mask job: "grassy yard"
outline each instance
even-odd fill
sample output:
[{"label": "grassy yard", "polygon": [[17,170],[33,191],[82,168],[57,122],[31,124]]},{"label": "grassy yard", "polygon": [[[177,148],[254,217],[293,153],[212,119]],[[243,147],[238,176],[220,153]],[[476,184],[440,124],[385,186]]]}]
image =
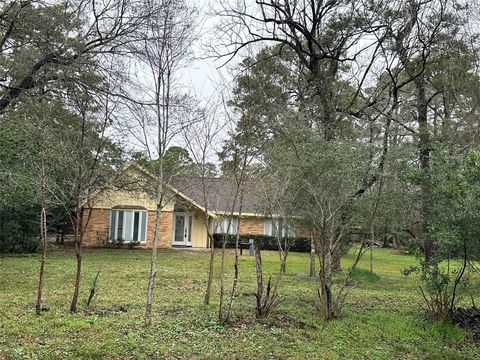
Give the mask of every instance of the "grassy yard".
[{"label": "grassy yard", "polygon": [[[208,253],[204,252],[169,250],[160,250],[153,326],[147,329],[142,326],[149,259],[149,252],[144,250],[85,250],[81,310],[78,314],[70,314],[67,310],[73,288],[74,256],[71,251],[59,250],[48,254],[44,301],[49,310],[40,317],[35,316],[34,305],[39,255],[0,257],[0,359],[102,358],[117,359],[160,358],[280,358],[351,359],[480,359],[480,350],[463,331],[444,322],[432,323],[425,320],[419,307],[420,299],[414,278],[405,278],[399,270],[415,263],[413,256],[401,255],[390,250],[374,249],[374,265],[377,276],[367,274],[367,259],[360,263],[356,287],[352,289],[342,317],[326,324],[315,312],[316,282],[308,277],[308,254],[292,253],[289,258],[286,276],[280,290],[282,301],[273,315],[266,321],[257,321],[254,316],[255,265],[253,257],[241,256],[239,290],[234,307],[234,320],[224,327],[217,322],[218,292],[218,276],[211,306],[203,305]],[[85,303],[90,285],[98,269],[101,269],[99,291],[90,308]],[[265,274],[275,273],[278,267],[278,253],[264,252]],[[352,256],[343,258],[344,267],[351,263]],[[232,268],[232,256],[229,252],[228,270]],[[228,288],[231,280],[231,271],[228,275]]]}]

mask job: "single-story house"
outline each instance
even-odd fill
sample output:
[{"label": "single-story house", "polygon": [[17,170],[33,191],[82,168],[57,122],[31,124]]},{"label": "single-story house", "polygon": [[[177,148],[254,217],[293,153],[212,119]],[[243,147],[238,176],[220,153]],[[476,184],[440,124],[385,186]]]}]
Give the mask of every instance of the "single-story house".
[{"label": "single-story house", "polygon": [[[224,178],[174,177],[165,185],[165,204],[161,214],[159,248],[180,247],[206,248],[210,247],[207,228],[213,233],[226,233],[235,234],[239,230],[240,234],[251,234],[276,236],[281,229],[285,236],[309,236],[301,227],[284,226],[278,217],[270,217],[258,211],[257,203],[260,199],[256,195],[259,183],[251,180],[243,182],[241,189],[242,195],[241,217],[239,196],[235,196],[237,189],[234,181]],[[83,206],[83,224],[86,224],[83,242],[85,246],[101,246],[116,242],[135,243],[140,247],[152,248],[154,233],[156,204],[152,189],[154,185],[154,176],[135,162],[130,162],[123,169],[124,178],[132,179],[127,186],[122,187],[113,184],[93,194]]]}]

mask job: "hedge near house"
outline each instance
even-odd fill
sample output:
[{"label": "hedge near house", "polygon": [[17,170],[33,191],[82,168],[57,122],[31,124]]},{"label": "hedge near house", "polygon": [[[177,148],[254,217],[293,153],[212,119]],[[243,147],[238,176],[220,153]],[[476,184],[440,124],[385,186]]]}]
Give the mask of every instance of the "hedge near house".
[{"label": "hedge near house", "polygon": [[[273,250],[278,251],[278,241],[277,237],[273,236],[262,235],[254,234],[240,234],[240,243],[247,243],[251,240],[258,244],[261,250]],[[287,238],[282,238],[282,242],[286,241],[290,243],[290,251],[299,252],[311,252],[310,239],[305,237],[289,237]],[[235,235],[221,234],[214,234],[215,247],[218,248],[222,247],[222,241],[225,236],[227,239],[226,244],[226,248],[235,248]]]}]

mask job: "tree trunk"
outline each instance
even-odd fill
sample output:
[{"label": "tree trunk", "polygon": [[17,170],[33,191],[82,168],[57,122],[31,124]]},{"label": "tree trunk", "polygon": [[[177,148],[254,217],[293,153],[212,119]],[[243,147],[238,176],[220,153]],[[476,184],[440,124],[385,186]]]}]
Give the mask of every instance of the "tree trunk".
[{"label": "tree trunk", "polygon": [[82,257],[81,249],[83,237],[82,224],[81,216],[82,218],[82,213],[78,205],[74,216],[75,216],[74,222],[75,226],[75,235],[74,242],[75,246],[76,264],[76,270],[74,287],[74,291],[71,302],[70,308],[70,312],[77,312],[78,308],[78,300],[79,296],[81,279]]},{"label": "tree trunk", "polygon": [[331,280],[332,272],[332,257],[330,251],[327,251],[325,255],[321,261],[320,282],[319,297],[319,310],[324,318],[327,320],[333,319],[332,292],[332,278]]},{"label": "tree trunk", "polygon": [[330,142],[335,139],[337,126],[337,120],[335,116],[335,110],[333,100],[334,95],[333,90],[333,86],[338,68],[338,61],[333,59],[323,59],[323,62],[328,61],[327,69],[323,68],[326,65],[321,63],[321,60],[316,59],[312,61],[310,67],[311,75],[310,82],[315,92],[316,102],[320,107],[318,112],[317,123],[322,126],[319,126],[319,129],[323,129],[323,133],[321,135],[326,141]]},{"label": "tree trunk", "polygon": [[213,280],[214,266],[215,250],[215,246],[213,236],[209,235],[208,234],[208,238],[210,239],[210,255],[209,264],[208,277],[206,290],[204,299],[204,303],[205,305],[209,305],[210,298],[211,294],[211,289]]},{"label": "tree trunk", "polygon": [[262,309],[263,287],[263,278],[262,265],[261,254],[258,242],[255,242],[254,245],[255,249],[256,271],[257,286],[256,299],[256,313],[257,317],[262,317],[263,313]]},{"label": "tree trunk", "polygon": [[315,269],[315,249],[313,237],[311,238],[311,242],[310,261],[310,277],[314,277],[316,276]]},{"label": "tree trunk", "polygon": [[240,221],[242,214],[243,191],[240,196],[240,201],[238,222],[238,226],[236,236],[235,247],[234,270],[234,278],[233,280],[229,303],[226,316],[224,320],[225,322],[229,320],[237,288],[238,281],[239,275],[239,257],[240,235]]},{"label": "tree trunk", "polygon": [[433,256],[435,246],[433,237],[428,233],[429,221],[432,211],[432,193],[430,177],[430,136],[428,126],[428,101],[426,97],[426,91],[423,76],[415,80],[416,90],[418,131],[419,141],[418,143],[420,168],[422,174],[421,185],[421,204],[420,225],[420,229],[424,237],[424,247],[425,259],[427,262],[431,260]]},{"label": "tree trunk", "polygon": [[[235,260],[233,266],[234,273],[233,274],[233,278],[232,289],[230,293],[230,300],[228,304],[227,315],[226,313],[225,320],[223,321],[227,322],[230,318],[230,314],[232,310],[233,305],[233,301],[235,298],[235,294],[237,291],[238,277],[239,273],[238,269],[240,252],[240,232],[238,229],[236,237],[235,238]],[[240,205],[239,219],[240,219],[242,212],[241,206]]]},{"label": "tree trunk", "polygon": [[370,250],[369,248],[370,256],[370,273],[373,273],[373,247],[375,239],[375,235],[374,228],[372,225],[371,239],[370,244]]},{"label": "tree trunk", "polygon": [[341,251],[340,247],[336,247],[333,251],[331,259],[331,268],[333,272],[338,272],[342,270],[341,265]]},{"label": "tree trunk", "polygon": [[219,310],[218,314],[219,322],[222,323],[224,322],[223,306],[224,296],[224,271],[225,259],[226,243],[227,239],[225,234],[223,235],[222,252],[221,257],[220,278],[220,284],[219,305]]},{"label": "tree trunk", "polygon": [[286,272],[286,261],[285,257],[283,258],[282,259],[280,265],[280,274],[285,274]]},{"label": "tree trunk", "polygon": [[289,243],[287,238],[284,238],[284,243],[282,246],[282,235],[278,235],[277,237],[278,249],[280,264],[280,268],[279,270],[281,275],[282,275],[286,273],[286,267],[287,259],[290,247]]},{"label": "tree trunk", "polygon": [[158,244],[160,236],[161,213],[162,205],[162,196],[161,194],[163,189],[160,184],[159,188],[160,198],[157,202],[154,234],[150,263],[150,273],[147,288],[147,294],[146,309],[144,321],[144,326],[150,326],[152,318],[153,298],[153,294],[155,285],[157,270],[157,258]]},{"label": "tree trunk", "polygon": [[75,244],[76,264],[76,273],[75,278],[74,291],[70,307],[70,311],[73,312],[77,312],[78,308],[78,302],[80,286],[81,278],[82,257],[81,250],[80,246],[77,240],[75,240]]},{"label": "tree trunk", "polygon": [[39,279],[36,303],[36,314],[41,316],[42,306],[42,297],[44,281],[44,272],[46,260],[47,243],[46,214],[45,208],[46,207],[42,206],[40,214],[40,233],[42,248],[42,254],[40,264],[39,275]]}]

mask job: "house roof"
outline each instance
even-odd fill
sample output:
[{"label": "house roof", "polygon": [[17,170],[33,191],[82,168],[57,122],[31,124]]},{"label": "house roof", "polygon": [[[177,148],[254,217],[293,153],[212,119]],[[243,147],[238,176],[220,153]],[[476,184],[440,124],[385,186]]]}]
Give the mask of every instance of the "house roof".
[{"label": "house roof", "polygon": [[[257,180],[246,180],[242,181],[238,188],[238,193],[236,197],[237,189],[237,185],[235,179],[206,177],[173,177],[167,185],[172,192],[194,205],[211,216],[231,213],[236,216],[240,211],[240,196],[242,199],[242,215],[249,216],[260,216],[262,215],[257,206],[259,184]],[[137,169],[152,179],[156,176],[134,161],[129,161],[119,172],[124,172],[132,167]],[[103,190],[97,189],[90,197],[94,197]],[[86,199],[82,204],[84,207],[87,203]]]},{"label": "house roof", "polygon": [[173,177],[171,183],[172,186],[205,209],[214,213],[240,213],[240,198],[242,198],[241,205],[242,214],[247,215],[260,215],[257,205],[258,200],[255,191],[258,187],[257,181],[253,180],[243,180],[238,189],[238,193],[237,197],[237,185],[235,179],[221,178],[183,177]]}]

